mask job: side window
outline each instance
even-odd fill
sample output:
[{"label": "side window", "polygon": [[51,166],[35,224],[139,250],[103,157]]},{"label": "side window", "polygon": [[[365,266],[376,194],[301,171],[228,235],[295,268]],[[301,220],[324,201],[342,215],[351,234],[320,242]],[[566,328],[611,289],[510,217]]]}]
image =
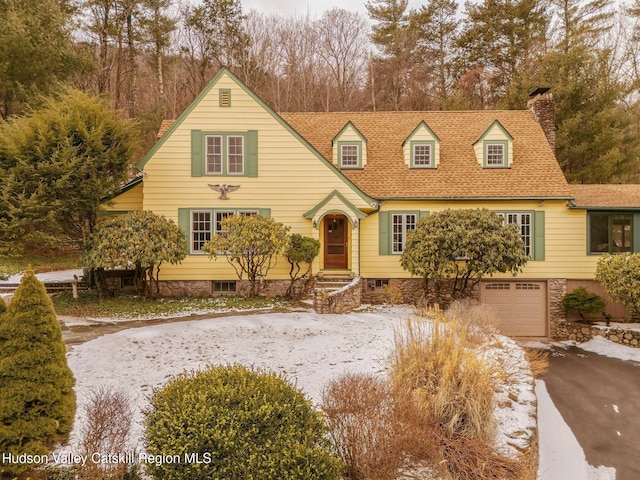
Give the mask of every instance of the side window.
[{"label": "side window", "polygon": [[209,135],[205,137],[206,149],[206,174],[222,174],[223,170],[222,159],[222,136],[215,135]]},{"label": "side window", "polygon": [[507,224],[516,224],[519,226],[522,239],[524,243],[524,250],[526,255],[530,257],[532,256],[532,215],[529,213],[507,213],[505,217]]},{"label": "side window", "polygon": [[417,219],[415,214],[392,214],[392,253],[397,254],[402,253],[406,244],[407,233],[415,228],[416,226]]},{"label": "side window", "polygon": [[228,142],[227,153],[227,171],[229,174],[240,175],[244,174],[244,138],[241,136],[230,136],[226,138]]},{"label": "side window", "polygon": [[205,243],[211,240],[211,211],[198,211],[196,210],[191,212],[191,243],[190,247],[191,253],[203,253],[203,247]]}]

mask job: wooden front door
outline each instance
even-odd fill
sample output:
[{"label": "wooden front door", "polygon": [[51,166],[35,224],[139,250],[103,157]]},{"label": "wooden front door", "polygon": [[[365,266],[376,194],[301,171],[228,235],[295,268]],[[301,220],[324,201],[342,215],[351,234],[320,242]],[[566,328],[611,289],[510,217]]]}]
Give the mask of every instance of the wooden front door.
[{"label": "wooden front door", "polygon": [[348,231],[347,229],[348,221],[344,215],[328,215],[324,217],[324,269],[348,269],[348,257],[347,253],[348,249]]}]

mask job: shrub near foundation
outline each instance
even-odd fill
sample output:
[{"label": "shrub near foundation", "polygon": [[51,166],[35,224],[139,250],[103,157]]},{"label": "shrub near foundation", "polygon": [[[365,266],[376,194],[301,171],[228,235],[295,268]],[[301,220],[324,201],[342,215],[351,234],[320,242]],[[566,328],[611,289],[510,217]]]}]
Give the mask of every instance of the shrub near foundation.
[{"label": "shrub near foundation", "polygon": [[[145,412],[147,452],[152,455],[179,455],[181,463],[148,464],[148,473],[155,479],[189,480],[196,479],[315,480],[338,480],[344,464],[331,449],[323,416],[302,393],[277,374],[252,370],[239,365],[211,367],[207,370],[178,376],[161,389],[153,391],[150,409]],[[202,463],[187,461],[185,455],[198,454]]]}]

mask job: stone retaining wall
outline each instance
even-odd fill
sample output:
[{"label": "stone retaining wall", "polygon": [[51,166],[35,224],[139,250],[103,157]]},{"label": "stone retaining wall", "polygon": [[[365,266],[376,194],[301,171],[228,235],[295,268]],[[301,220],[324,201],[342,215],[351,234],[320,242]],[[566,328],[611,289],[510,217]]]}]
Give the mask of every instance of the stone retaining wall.
[{"label": "stone retaining wall", "polygon": [[[367,289],[367,278],[362,281],[362,301],[366,303],[379,304],[387,302],[395,304],[400,304],[404,303],[416,305],[422,305],[440,303],[443,308],[454,300],[450,294],[445,294],[443,299],[438,303],[434,284],[431,280],[428,285],[428,294],[425,294],[424,284],[424,280],[419,278],[401,279],[391,278],[388,285],[385,289],[371,290]],[[479,300],[479,289],[477,284],[472,291],[472,298]],[[447,284],[445,279],[443,288],[444,292],[451,289]]]},{"label": "stone retaining wall", "polygon": [[354,309],[361,305],[362,294],[361,281],[361,277],[356,277],[348,285],[336,291],[328,292],[322,289],[315,290],[314,295],[314,307],[315,311],[321,314],[344,313]]},{"label": "stone retaining wall", "polygon": [[596,325],[598,326],[584,324],[576,322],[563,322],[555,324],[555,330],[552,334],[553,338],[560,340],[570,340],[578,342],[585,342],[596,336],[601,336],[613,342],[634,347],[640,347],[640,331],[628,330],[618,328]]}]

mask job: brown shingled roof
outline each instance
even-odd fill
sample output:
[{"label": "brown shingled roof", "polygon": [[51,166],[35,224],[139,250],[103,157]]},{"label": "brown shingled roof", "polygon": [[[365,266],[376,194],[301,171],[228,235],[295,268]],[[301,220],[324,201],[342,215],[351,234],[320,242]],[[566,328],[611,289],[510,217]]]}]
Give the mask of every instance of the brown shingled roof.
[{"label": "brown shingled roof", "polygon": [[164,119],[166,120],[162,120],[162,122],[157,133],[157,139],[160,139],[169,129],[173,124],[176,121],[174,120]]},{"label": "brown shingled roof", "polygon": [[593,184],[585,185],[582,184],[578,185],[569,185],[575,196],[575,205],[579,207],[640,208],[640,185],[634,184]]},{"label": "brown shingled roof", "polygon": [[[348,121],[352,122],[367,139],[367,166],[360,170],[341,170],[345,175],[367,194],[378,199],[396,198],[572,198],[572,193],[542,130],[529,110],[516,111],[397,112],[280,113],[282,117],[327,159],[332,159],[332,139]],[[495,119],[513,136],[513,165],[507,169],[484,169],[476,160],[473,145]],[[440,137],[440,163],[437,169],[409,169],[404,162],[402,143],[422,120]]]}]

